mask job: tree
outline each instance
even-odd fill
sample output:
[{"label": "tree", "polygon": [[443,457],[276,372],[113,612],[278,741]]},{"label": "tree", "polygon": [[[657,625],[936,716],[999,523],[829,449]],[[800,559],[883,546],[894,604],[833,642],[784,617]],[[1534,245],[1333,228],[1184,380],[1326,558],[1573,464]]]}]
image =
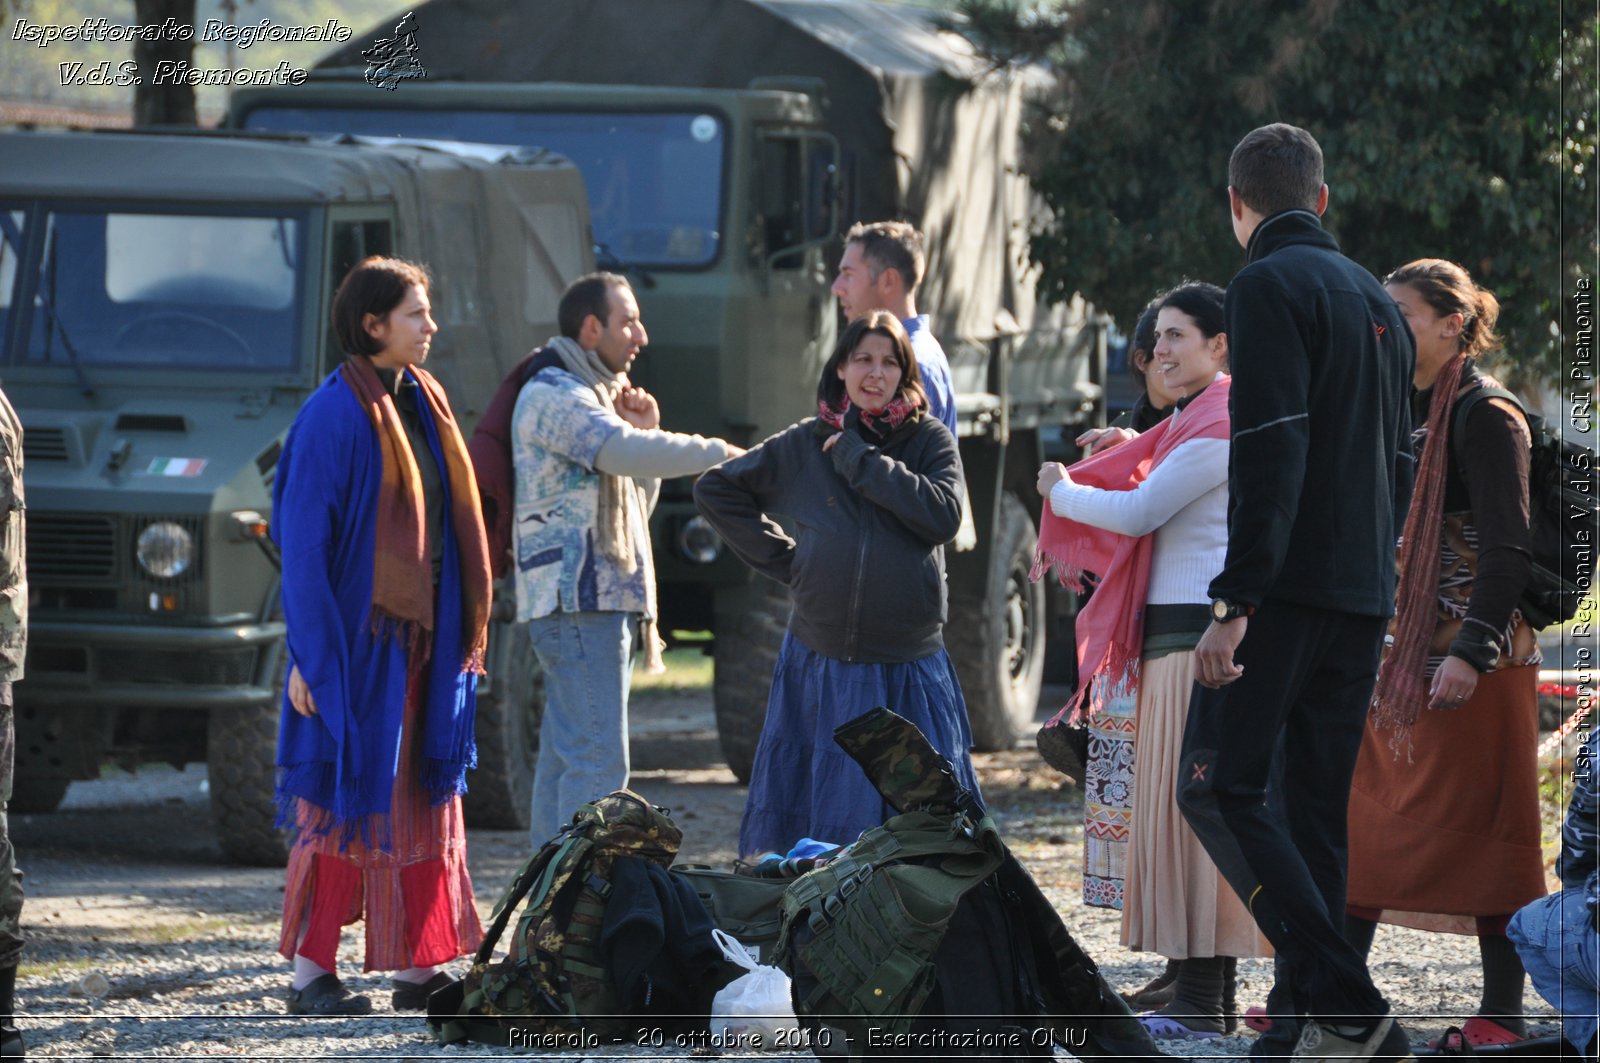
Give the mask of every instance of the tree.
[{"label": "tree", "polygon": [[[194,37],[163,33],[135,40],[133,52],[141,80],[134,90],[134,126],[169,125],[197,125],[195,88],[185,81],[176,81],[170,77],[157,81],[156,74],[159,64],[170,61],[179,70],[192,64],[194,52]],[[140,26],[172,26],[194,28],[196,0],[135,0],[136,20]]]},{"label": "tree", "polygon": [[1226,223],[1226,166],[1232,148],[1244,131],[1281,120],[1310,129],[1324,148],[1331,199],[1327,221],[1347,253],[1380,275],[1415,257],[1447,257],[1463,264],[1500,298],[1507,355],[1521,372],[1550,379],[1560,371],[1553,325],[1578,273],[1593,273],[1596,257],[1594,68],[1597,19],[1592,7],[1532,0],[1458,0],[1444,8],[1400,0],[1293,0],[1268,6],[1243,0],[1077,0],[1062,8],[1023,9],[1013,0],[962,0],[966,33],[999,62],[1043,59],[1054,69],[1054,86],[1031,112],[1028,133],[1030,179],[1052,213],[1031,241],[1044,292],[1057,301],[1079,292],[1126,325],[1156,291],[1186,277],[1225,283],[1243,262]]}]

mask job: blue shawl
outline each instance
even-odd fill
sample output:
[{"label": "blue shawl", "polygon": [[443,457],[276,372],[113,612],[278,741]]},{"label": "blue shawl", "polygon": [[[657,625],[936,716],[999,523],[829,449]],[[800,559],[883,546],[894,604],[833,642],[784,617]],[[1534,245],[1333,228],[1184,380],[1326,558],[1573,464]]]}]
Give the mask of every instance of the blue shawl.
[{"label": "blue shawl", "polygon": [[[282,553],[282,603],[288,631],[289,664],[298,667],[316,703],[317,715],[307,718],[294,711],[285,691],[279,737],[277,791],[279,825],[294,824],[297,799],[304,799],[326,813],[314,830],[340,830],[345,843],[359,830],[367,843],[388,848],[387,821],[399,755],[401,724],[410,666],[404,640],[375,631],[371,621],[375,528],[382,462],[376,431],[353,391],[335,370],[304,404],[290,429],[276,471],[271,532]],[[457,666],[464,656],[459,549],[449,519],[443,526],[443,551],[430,665],[419,678],[427,684],[419,715],[423,761],[422,786],[437,804],[466,791],[465,772],[476,765],[475,727],[476,675]],[[434,417],[426,402],[418,402],[430,448],[442,473],[445,465]],[[449,477],[441,475],[446,513],[450,513]]]}]

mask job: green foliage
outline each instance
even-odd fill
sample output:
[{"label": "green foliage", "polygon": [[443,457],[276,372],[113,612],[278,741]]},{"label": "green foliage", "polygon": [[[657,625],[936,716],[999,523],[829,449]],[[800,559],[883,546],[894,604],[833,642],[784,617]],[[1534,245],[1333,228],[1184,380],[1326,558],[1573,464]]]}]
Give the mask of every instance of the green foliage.
[{"label": "green foliage", "polygon": [[[132,45],[125,42],[56,41],[43,48],[10,40],[13,20],[25,19],[32,25],[79,25],[86,19],[103,18],[116,25],[132,25],[136,21],[134,0],[0,0],[0,55],[0,97],[100,110],[132,110],[132,87],[75,85],[63,77],[62,64],[82,62],[88,68],[109,60],[113,69],[133,58]],[[318,27],[332,18],[358,36],[374,25],[393,24],[408,8],[402,0],[237,0],[231,19],[236,26],[258,26],[263,19],[278,27]],[[292,68],[309,68],[340,43],[273,41],[263,39],[232,51],[233,69],[272,70],[282,61]],[[229,68],[229,52],[224,42],[201,39],[208,20],[230,21],[226,0],[196,0],[194,66],[205,71]],[[203,124],[214,122],[227,107],[227,88],[205,85],[195,89]]]},{"label": "green foliage", "polygon": [[1054,217],[1035,234],[1031,249],[1049,297],[1063,301],[1077,291],[1127,324],[1155,292],[1185,277],[1225,283],[1244,261],[1227,223],[1228,155],[1245,131],[1279,120],[1309,128],[1323,146],[1331,195],[1326,221],[1348,254],[1380,275],[1415,257],[1445,257],[1461,262],[1502,301],[1507,356],[1524,372],[1549,379],[1560,372],[1552,326],[1577,274],[1595,270],[1595,47],[1600,18],[1580,4],[1552,5],[1542,0],[1458,0],[1444,8],[1400,0],[1290,0],[1268,6],[1239,0],[1068,0],[1064,8],[1026,8],[1011,0],[962,0],[970,35],[999,60],[1046,60],[1056,73],[1055,89],[1030,113],[1029,174]]}]

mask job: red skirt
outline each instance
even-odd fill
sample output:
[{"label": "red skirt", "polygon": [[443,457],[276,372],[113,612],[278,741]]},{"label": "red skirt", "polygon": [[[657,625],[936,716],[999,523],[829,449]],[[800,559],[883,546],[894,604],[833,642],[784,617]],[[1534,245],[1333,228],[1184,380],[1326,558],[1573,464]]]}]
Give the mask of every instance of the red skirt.
[{"label": "red skirt", "polygon": [[297,822],[301,829],[289,856],[279,952],[289,960],[297,952],[326,970],[334,971],[341,928],[365,918],[365,971],[394,971],[440,964],[475,950],[483,937],[466,860],[466,839],[460,797],[435,805],[420,784],[421,750],[417,735],[425,683],[422,676],[412,675],[408,684],[402,723],[400,752],[389,819],[391,848],[387,851],[367,845],[359,835],[340,848],[342,832],[307,829],[326,818],[326,811],[302,799],[298,804]]}]

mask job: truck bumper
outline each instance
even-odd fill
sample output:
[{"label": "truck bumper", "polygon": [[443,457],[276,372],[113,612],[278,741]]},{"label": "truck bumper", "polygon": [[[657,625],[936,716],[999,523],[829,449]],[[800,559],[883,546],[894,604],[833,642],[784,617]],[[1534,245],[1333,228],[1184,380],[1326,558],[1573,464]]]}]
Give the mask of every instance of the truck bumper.
[{"label": "truck bumper", "polygon": [[48,698],[52,703],[184,709],[234,708],[271,703],[280,693],[261,681],[263,653],[284,637],[286,627],[281,621],[210,627],[165,627],[44,621],[30,623],[26,679],[18,686],[18,698]]}]

